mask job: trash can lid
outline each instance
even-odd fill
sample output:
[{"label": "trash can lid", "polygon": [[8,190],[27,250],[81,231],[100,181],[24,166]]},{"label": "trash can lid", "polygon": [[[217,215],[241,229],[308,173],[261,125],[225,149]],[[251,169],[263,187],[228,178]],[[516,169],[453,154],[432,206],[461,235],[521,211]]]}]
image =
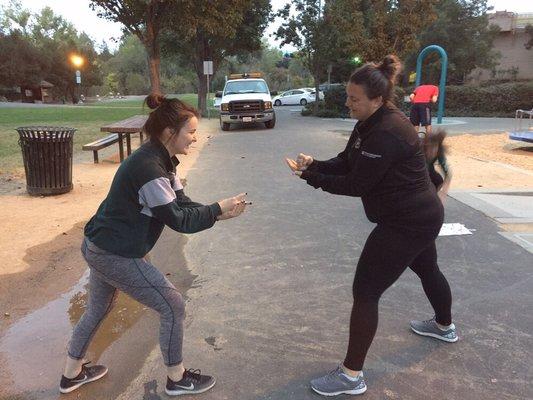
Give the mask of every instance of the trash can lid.
[{"label": "trash can lid", "polygon": [[26,131],[45,132],[62,132],[69,131],[74,132],[78,129],[69,127],[51,126],[22,126],[24,127],[19,127],[14,129],[20,132],[21,131]]}]

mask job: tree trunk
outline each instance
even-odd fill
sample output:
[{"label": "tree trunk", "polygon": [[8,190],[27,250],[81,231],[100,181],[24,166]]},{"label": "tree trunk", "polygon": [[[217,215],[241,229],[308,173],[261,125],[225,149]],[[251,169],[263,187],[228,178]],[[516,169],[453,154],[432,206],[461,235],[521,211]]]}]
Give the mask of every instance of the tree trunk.
[{"label": "tree trunk", "polygon": [[145,38],[140,38],[144,44],[147,54],[151,89],[151,93],[161,93],[160,80],[160,50],[158,41],[159,27],[157,13],[157,2],[152,1],[147,5],[146,28]]},{"label": "tree trunk", "polygon": [[159,49],[153,47],[157,45],[153,43],[149,45],[145,43],[147,54],[147,58],[149,69],[150,83],[151,93],[161,93],[160,78],[160,58]]},{"label": "tree trunk", "polygon": [[198,80],[198,99],[197,106],[198,104],[198,109],[201,113],[203,115],[208,112],[207,111],[207,105],[206,100],[207,88],[207,84],[206,77],[203,73],[203,65],[201,70],[196,69]]},{"label": "tree trunk", "polygon": [[314,69],[314,73],[313,75],[315,86],[315,101],[313,105],[313,113],[315,116],[318,112],[319,106],[319,95],[320,75],[320,70],[318,67]]}]

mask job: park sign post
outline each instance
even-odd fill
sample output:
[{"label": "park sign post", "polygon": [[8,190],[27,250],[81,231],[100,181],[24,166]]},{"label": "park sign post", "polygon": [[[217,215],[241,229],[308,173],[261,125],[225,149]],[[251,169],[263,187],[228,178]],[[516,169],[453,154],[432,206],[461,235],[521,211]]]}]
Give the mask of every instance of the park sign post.
[{"label": "park sign post", "polygon": [[203,62],[204,71],[204,75],[206,75],[207,81],[207,95],[206,106],[208,115],[208,119],[210,119],[209,101],[210,99],[209,92],[210,94],[210,81],[209,79],[210,75],[213,75],[213,61],[209,61],[207,60]]}]

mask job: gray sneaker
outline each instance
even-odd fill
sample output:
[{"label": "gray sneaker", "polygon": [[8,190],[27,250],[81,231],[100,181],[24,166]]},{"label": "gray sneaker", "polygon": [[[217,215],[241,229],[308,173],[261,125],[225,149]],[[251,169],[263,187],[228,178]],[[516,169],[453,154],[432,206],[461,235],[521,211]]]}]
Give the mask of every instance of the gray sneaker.
[{"label": "gray sneaker", "polygon": [[355,381],[350,380],[344,373],[340,364],[336,369],[324,376],[311,380],[311,388],[318,393],[325,396],[334,396],[342,394],[358,395],[364,393],[367,389],[362,373]]},{"label": "gray sneaker", "polygon": [[437,324],[434,317],[433,319],[422,321],[411,321],[410,326],[413,331],[418,334],[424,336],[432,337],[446,342],[456,342],[458,339],[455,326],[452,322],[451,328],[444,330],[440,329]]}]

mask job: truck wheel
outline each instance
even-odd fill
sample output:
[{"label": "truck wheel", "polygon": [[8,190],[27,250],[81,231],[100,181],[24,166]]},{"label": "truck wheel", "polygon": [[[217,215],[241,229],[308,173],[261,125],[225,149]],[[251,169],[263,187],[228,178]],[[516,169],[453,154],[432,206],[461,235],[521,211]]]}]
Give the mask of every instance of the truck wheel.
[{"label": "truck wheel", "polygon": [[267,121],[265,123],[266,128],[270,129],[274,128],[276,122],[276,118],[274,114],[273,120]]},{"label": "truck wheel", "polygon": [[222,120],[220,120],[220,126],[223,131],[228,131],[230,128],[230,124],[225,122],[222,122]]}]

